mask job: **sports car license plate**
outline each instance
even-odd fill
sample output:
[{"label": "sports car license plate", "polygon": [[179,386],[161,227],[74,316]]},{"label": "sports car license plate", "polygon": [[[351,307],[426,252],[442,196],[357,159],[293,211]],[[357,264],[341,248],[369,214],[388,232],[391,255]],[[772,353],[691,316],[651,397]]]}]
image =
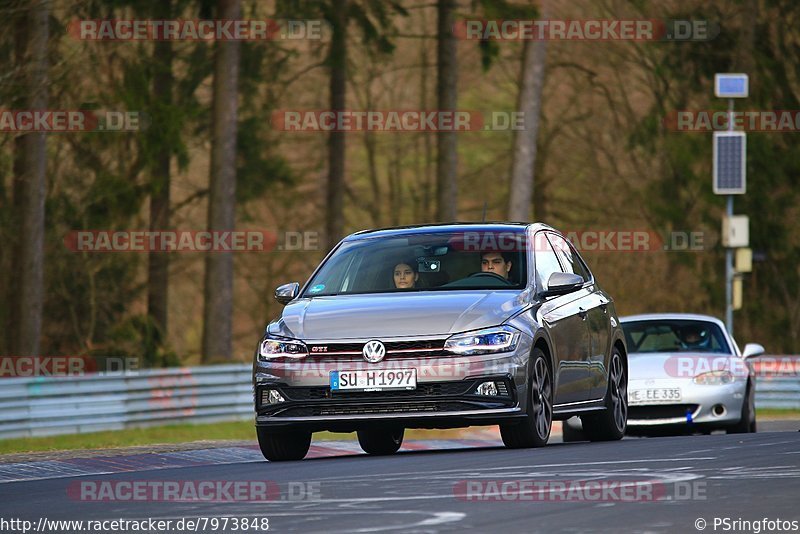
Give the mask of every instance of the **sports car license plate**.
[{"label": "sports car license plate", "polygon": [[654,389],[631,390],[629,393],[629,404],[640,404],[669,403],[680,402],[682,397],[680,388],[652,388]]},{"label": "sports car license plate", "polygon": [[398,369],[394,370],[374,370],[330,371],[330,391],[373,391],[396,390],[415,390],[417,381],[417,369]]}]

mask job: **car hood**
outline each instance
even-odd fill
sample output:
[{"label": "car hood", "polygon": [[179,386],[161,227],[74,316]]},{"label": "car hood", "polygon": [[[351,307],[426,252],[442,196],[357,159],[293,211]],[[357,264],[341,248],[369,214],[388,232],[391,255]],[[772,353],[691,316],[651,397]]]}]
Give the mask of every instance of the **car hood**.
[{"label": "car hood", "polygon": [[729,354],[711,353],[680,352],[661,352],[657,353],[632,353],[628,355],[629,375],[630,380],[656,379],[692,378],[700,373],[716,370],[734,370],[738,367],[733,360],[738,358]]},{"label": "car hood", "polygon": [[298,299],[285,306],[280,322],[271,326],[270,333],[308,340],[353,339],[444,335],[498,325],[502,323],[523,309],[526,305],[519,292],[503,291],[474,291],[425,292],[397,295],[382,294],[326,296]]}]

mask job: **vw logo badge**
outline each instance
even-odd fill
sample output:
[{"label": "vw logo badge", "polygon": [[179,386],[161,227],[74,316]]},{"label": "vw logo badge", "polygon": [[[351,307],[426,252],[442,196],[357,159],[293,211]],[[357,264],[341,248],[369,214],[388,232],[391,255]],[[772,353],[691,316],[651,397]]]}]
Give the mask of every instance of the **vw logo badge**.
[{"label": "vw logo badge", "polygon": [[370,363],[376,363],[381,361],[384,359],[386,352],[385,346],[379,340],[373,340],[366,343],[362,350],[362,353],[365,360]]}]

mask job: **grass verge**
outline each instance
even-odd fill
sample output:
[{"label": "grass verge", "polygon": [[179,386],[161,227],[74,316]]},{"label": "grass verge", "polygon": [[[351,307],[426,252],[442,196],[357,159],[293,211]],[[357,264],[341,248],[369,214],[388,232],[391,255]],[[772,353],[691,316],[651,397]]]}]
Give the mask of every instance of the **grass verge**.
[{"label": "grass verge", "polygon": [[[108,449],[124,447],[182,443],[203,440],[245,440],[257,443],[253,423],[248,421],[207,424],[183,424],[82,434],[24,438],[13,438],[0,441],[0,454],[22,453],[44,451],[93,449]],[[464,429],[452,430],[406,430],[406,439],[455,439],[463,436]],[[331,439],[340,440],[356,439],[354,433],[341,433],[319,432],[313,435],[314,441]]]}]

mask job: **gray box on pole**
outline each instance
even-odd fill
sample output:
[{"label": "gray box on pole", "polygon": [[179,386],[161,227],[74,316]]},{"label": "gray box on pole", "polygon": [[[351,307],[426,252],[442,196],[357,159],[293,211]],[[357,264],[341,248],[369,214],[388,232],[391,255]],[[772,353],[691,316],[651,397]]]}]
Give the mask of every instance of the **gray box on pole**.
[{"label": "gray box on pole", "polygon": [[719,131],[713,133],[713,193],[721,195],[746,194],[746,132],[734,131]]}]

